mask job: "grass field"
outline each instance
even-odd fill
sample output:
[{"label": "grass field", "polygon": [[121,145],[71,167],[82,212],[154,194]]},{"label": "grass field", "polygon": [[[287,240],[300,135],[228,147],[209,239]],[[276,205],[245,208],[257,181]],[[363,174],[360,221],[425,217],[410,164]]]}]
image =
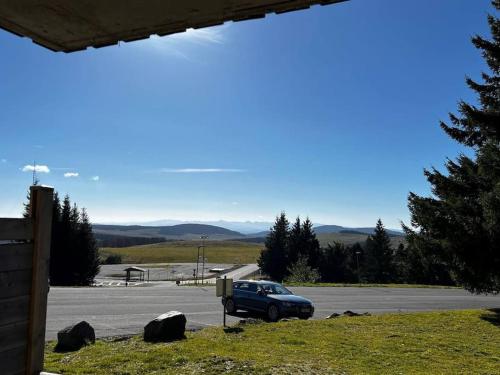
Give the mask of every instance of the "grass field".
[{"label": "grass field", "polygon": [[500,374],[500,312],[473,310],[464,311],[396,314],[356,317],[342,317],[329,320],[295,321],[236,326],[225,330],[220,327],[187,334],[187,339],[167,344],[145,344],[140,337],[119,341],[102,341],[73,353],[53,353],[54,343],[46,344],[45,371],[68,374],[230,374]]},{"label": "grass field", "polygon": [[[196,262],[196,259],[198,251],[199,241],[176,241],[156,244],[127,247],[125,248],[104,248],[100,249],[102,258],[112,254],[118,254],[122,256],[122,262],[138,264],[147,263],[187,263]],[[248,243],[233,241],[207,241],[205,249],[205,255],[209,263],[229,263],[240,264],[255,263],[260,254],[262,246],[258,244]]]}]

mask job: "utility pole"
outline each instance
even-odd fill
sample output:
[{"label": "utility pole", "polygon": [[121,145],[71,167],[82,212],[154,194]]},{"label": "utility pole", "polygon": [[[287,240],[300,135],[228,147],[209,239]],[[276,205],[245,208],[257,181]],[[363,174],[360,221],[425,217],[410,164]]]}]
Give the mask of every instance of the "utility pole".
[{"label": "utility pole", "polygon": [[205,235],[203,235],[200,237],[202,241],[202,245],[201,246],[203,250],[202,253],[202,286],[204,282],[204,278],[205,260],[205,245],[204,241],[209,237]]},{"label": "utility pole", "polygon": [[195,285],[198,285],[198,278],[199,270],[198,272],[199,265],[200,249],[201,246],[198,246],[197,259],[196,271],[195,278]]}]

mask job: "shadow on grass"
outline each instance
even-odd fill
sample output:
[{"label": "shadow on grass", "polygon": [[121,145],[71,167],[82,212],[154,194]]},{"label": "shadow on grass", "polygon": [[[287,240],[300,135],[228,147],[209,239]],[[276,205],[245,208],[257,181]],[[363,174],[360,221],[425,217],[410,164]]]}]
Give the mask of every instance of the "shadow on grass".
[{"label": "shadow on grass", "polygon": [[488,322],[496,326],[500,326],[500,308],[494,308],[490,309],[487,309],[488,313],[482,314],[480,318],[483,320]]},{"label": "shadow on grass", "polygon": [[237,327],[228,327],[224,328],[224,331],[225,333],[238,334],[244,331],[244,329],[240,327],[236,326]]}]

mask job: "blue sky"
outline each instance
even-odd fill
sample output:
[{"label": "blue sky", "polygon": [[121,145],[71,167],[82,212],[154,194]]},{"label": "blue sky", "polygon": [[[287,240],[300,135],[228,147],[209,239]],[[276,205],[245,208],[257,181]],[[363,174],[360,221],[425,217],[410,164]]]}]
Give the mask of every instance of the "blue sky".
[{"label": "blue sky", "polygon": [[409,191],[429,195],[429,187],[422,173],[424,167],[441,167],[447,156],[454,157],[463,150],[440,130],[437,122],[455,109],[458,99],[476,100],[464,83],[465,74],[478,78],[485,65],[469,39],[476,33],[488,35],[486,16],[492,10],[489,0],[355,1],[312,9],[170,36],[70,54],[54,53],[0,30],[0,216],[19,216],[32,175],[22,169],[34,160],[51,171],[38,174],[42,184],[51,185],[87,209],[94,222],[121,222],[163,219],[200,220],[271,220],[283,209],[291,216],[308,216],[315,222],[353,226],[373,225],[379,216],[391,228],[409,219],[406,199]]}]

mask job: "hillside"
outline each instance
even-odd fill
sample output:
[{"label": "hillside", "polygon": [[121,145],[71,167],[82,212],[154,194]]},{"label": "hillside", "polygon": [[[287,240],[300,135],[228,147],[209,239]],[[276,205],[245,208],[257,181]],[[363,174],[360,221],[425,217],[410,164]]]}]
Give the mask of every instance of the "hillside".
[{"label": "hillside", "polygon": [[219,240],[245,238],[241,233],[224,228],[212,225],[198,224],[181,224],[169,226],[148,226],[132,225],[128,226],[118,225],[107,225],[96,224],[92,226],[96,234],[133,237],[160,237],[166,240],[194,240],[198,239],[203,235],[209,236],[209,240]]}]

